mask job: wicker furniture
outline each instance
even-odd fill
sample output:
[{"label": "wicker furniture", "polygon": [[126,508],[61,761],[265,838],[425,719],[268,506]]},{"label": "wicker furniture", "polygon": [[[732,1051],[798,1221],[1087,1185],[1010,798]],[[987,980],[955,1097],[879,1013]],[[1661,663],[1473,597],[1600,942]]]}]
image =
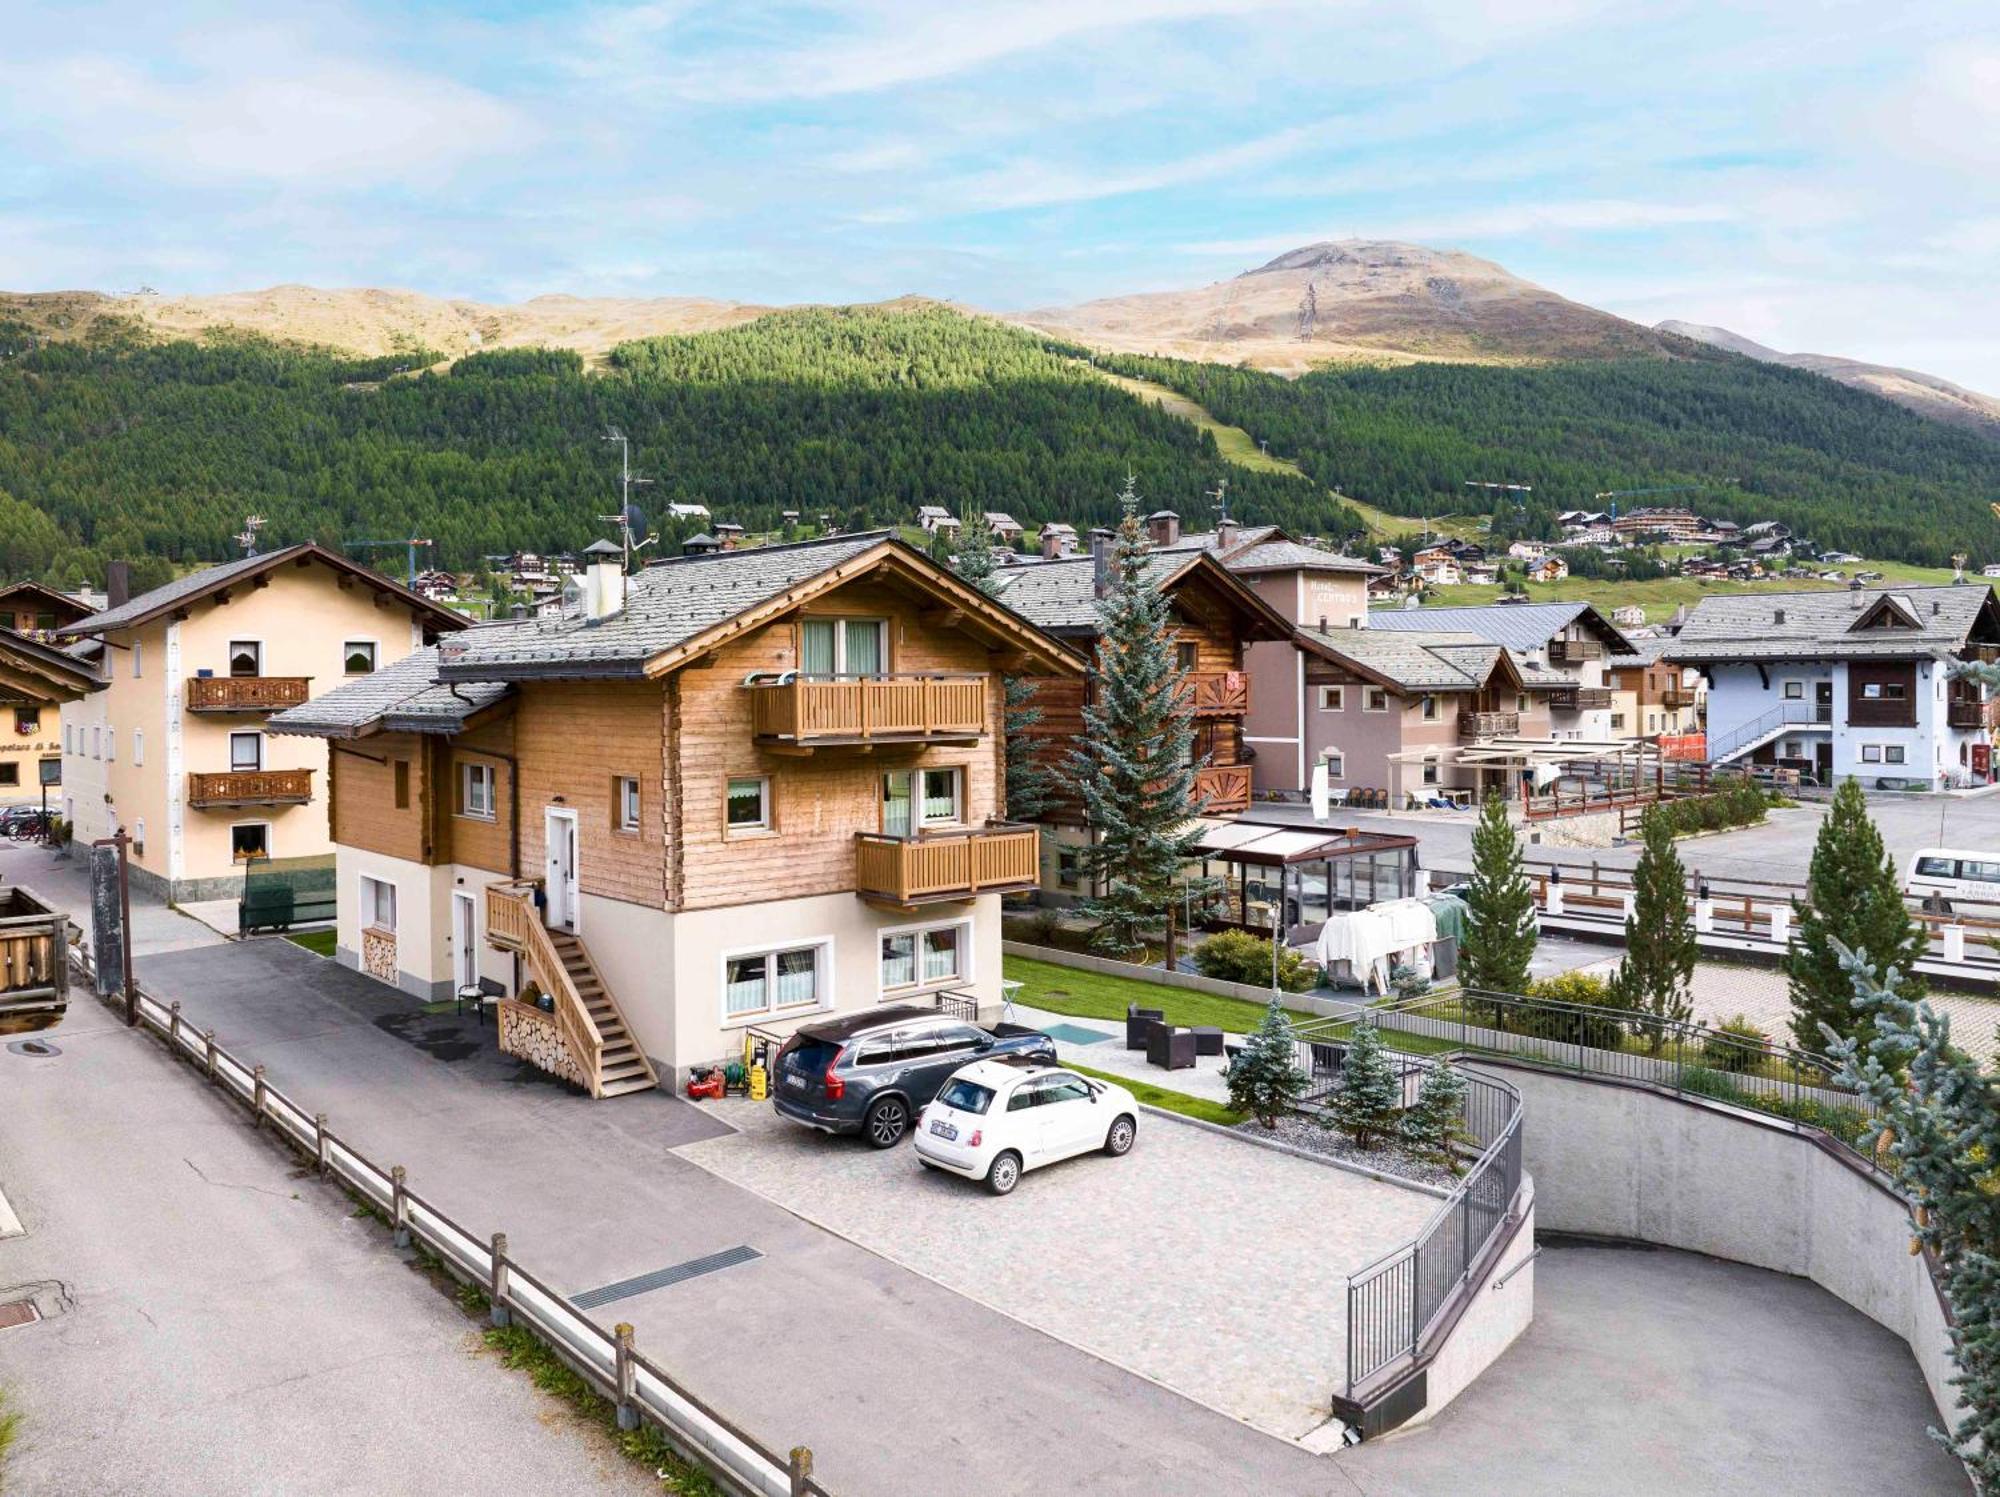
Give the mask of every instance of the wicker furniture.
[{"label": "wicker furniture", "polygon": [[1206,1026],[1194,1026],[1191,1031],[1194,1039],[1196,1056],[1222,1056],[1224,1052],[1224,1032],[1220,1027]]},{"label": "wicker furniture", "polygon": [[1145,1047],[1148,1064],[1168,1070],[1191,1069],[1196,1066],[1196,1038],[1193,1030],[1177,1028],[1163,1023],[1154,1023],[1146,1037]]},{"label": "wicker furniture", "polygon": [[1149,1032],[1154,1026],[1164,1023],[1164,1011],[1160,1009],[1148,1009],[1129,1004],[1126,1025],[1125,1048],[1130,1051],[1147,1050]]}]

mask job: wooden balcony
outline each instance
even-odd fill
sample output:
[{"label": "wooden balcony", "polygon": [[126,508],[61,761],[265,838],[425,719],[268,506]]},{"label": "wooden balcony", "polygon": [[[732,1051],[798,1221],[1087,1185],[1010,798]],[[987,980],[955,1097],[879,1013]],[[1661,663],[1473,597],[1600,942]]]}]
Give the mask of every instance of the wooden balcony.
[{"label": "wooden balcony", "polygon": [[1952,700],[1947,703],[1947,724],[1951,729],[1970,730],[1989,729],[2000,726],[2000,699],[1986,701]]},{"label": "wooden balcony", "polygon": [[1247,714],[1249,705],[1249,680],[1246,672],[1233,671],[1229,672],[1190,672],[1188,677],[1193,715],[1198,718],[1241,717]]},{"label": "wooden balcony", "polygon": [[1518,736],[1520,732],[1520,713],[1511,711],[1479,712],[1468,711],[1459,713],[1459,735],[1462,740],[1475,741],[1500,737]]},{"label": "wooden balcony", "polygon": [[308,699],[311,677],[257,676],[253,677],[192,677],[186,683],[186,707],[189,712],[222,714],[271,712],[302,704]]},{"label": "wooden balcony", "polygon": [[862,832],[856,835],[855,889],[864,900],[906,908],[927,903],[968,900],[983,892],[1013,892],[1036,888],[1040,879],[1038,830],[1004,823],[964,832],[906,839]]},{"label": "wooden balcony", "polygon": [[1195,773],[1195,794],[1207,798],[1202,815],[1227,815],[1247,810],[1251,801],[1252,771],[1249,765],[1212,765]]},{"label": "wooden balcony", "polygon": [[188,775],[187,804],[197,809],[254,805],[284,805],[309,803],[313,797],[312,769],[290,769],[210,773],[192,772]]},{"label": "wooden balcony", "polygon": [[1607,687],[1568,687],[1552,691],[1547,695],[1551,710],[1570,711],[1607,709],[1613,705],[1613,692]]},{"label": "wooden balcony", "polygon": [[1673,686],[1662,689],[1659,695],[1659,703],[1664,709],[1677,710],[1691,708],[1697,705],[1697,693],[1694,688],[1685,686]]},{"label": "wooden balcony", "polygon": [[754,733],[762,741],[805,749],[821,746],[870,745],[885,742],[929,743],[976,740],[987,731],[988,677],[984,675],[811,676],[792,674],[774,681],[752,683]]},{"label": "wooden balcony", "polygon": [[1590,639],[1574,639],[1558,638],[1550,641],[1548,648],[1548,658],[1552,663],[1573,664],[1604,658],[1604,647],[1601,641]]}]

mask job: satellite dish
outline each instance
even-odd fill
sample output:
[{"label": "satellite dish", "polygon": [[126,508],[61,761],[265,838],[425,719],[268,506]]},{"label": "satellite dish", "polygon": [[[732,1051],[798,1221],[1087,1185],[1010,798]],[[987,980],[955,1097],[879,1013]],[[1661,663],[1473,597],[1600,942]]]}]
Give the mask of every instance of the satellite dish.
[{"label": "satellite dish", "polygon": [[582,613],[584,601],[583,587],[574,574],[566,577],[562,585],[560,596],[561,609],[566,614],[573,612]]}]

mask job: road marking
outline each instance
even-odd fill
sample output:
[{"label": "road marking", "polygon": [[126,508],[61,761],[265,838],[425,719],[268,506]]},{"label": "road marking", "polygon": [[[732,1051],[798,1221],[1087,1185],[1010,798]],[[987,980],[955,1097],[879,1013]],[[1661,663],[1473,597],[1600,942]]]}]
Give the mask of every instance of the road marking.
[{"label": "road marking", "polygon": [[672,1285],[725,1268],[757,1260],[764,1255],[749,1246],[739,1246],[577,1294],[570,1297],[572,1305],[579,1309],[593,1309],[610,1302],[634,1296]]}]

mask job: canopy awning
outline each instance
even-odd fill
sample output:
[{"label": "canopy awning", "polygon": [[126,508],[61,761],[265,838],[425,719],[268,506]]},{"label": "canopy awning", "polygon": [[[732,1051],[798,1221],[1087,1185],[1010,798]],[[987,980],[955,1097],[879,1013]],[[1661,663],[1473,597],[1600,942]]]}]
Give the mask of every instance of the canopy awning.
[{"label": "canopy awning", "polygon": [[1413,837],[1348,830],[1335,833],[1237,820],[1205,831],[1194,845],[1194,854],[1230,862],[1267,865],[1285,865],[1369,855],[1378,852],[1414,848],[1418,841]]}]

